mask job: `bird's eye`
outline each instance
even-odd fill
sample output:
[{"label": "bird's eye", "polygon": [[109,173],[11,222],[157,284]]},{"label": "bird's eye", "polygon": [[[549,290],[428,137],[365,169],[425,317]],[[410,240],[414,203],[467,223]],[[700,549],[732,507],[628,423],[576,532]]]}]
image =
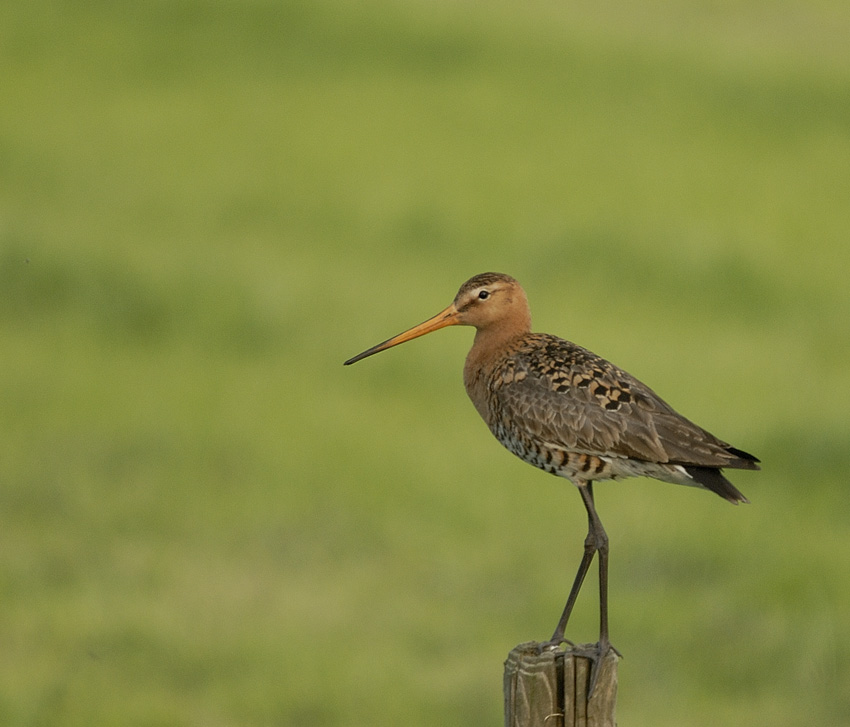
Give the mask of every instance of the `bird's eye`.
[{"label": "bird's eye", "polygon": [[481,290],[478,295],[479,300],[485,300],[490,297],[489,296],[490,294],[488,290]]}]

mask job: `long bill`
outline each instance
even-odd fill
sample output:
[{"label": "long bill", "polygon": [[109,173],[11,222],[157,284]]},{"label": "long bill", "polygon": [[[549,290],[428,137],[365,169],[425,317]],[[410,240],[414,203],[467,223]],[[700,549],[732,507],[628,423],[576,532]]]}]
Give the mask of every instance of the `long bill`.
[{"label": "long bill", "polygon": [[374,346],[344,362],[344,365],[349,365],[367,357],[397,345],[445,327],[460,324],[459,310],[452,304],[436,315],[402,333]]}]

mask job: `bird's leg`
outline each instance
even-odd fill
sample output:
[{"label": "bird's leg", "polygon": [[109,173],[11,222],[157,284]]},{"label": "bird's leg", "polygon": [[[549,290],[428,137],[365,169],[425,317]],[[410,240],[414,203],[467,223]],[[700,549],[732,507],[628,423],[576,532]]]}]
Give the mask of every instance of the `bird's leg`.
[{"label": "bird's leg", "polygon": [[[565,630],[578,595],[597,549],[597,541],[594,530],[594,521],[590,514],[596,515],[592,507],[592,483],[588,481],[587,485],[578,487],[588,511],[588,534],[585,540],[584,554],[561,617],[549,643],[556,644],[565,641]],[[591,504],[591,508],[587,507],[587,494],[588,490]]]},{"label": "bird's leg", "polygon": [[600,636],[599,641],[600,655],[604,656],[610,646],[608,628],[608,557],[609,551],[608,538],[600,519],[596,513],[592,489],[592,483],[588,483],[587,487],[581,492],[588,515],[589,525],[588,539],[593,536],[596,550],[599,556],[599,592],[600,614]]},{"label": "bird's leg", "polygon": [[580,590],[595,553],[599,552],[600,637],[594,649],[580,651],[581,655],[592,660],[588,700],[592,695],[599,677],[602,661],[612,647],[609,640],[608,623],[608,538],[595,508],[591,481],[579,488],[588,516],[588,534],[585,540],[585,551],[563,613],[549,644],[553,645],[565,641],[565,629]]},{"label": "bird's leg", "polygon": [[591,564],[593,557],[595,551],[586,549],[574,581],[566,604],[549,644],[555,645],[563,642],[572,643],[565,638],[565,630],[585,577]]},{"label": "bird's leg", "polygon": [[588,692],[588,700],[592,695],[601,672],[601,663],[612,648],[617,655],[621,655],[610,643],[608,625],[608,559],[609,551],[608,538],[600,519],[595,509],[591,482],[584,490],[580,488],[584,503],[587,510],[589,523],[589,533],[588,538],[593,537],[596,550],[599,556],[599,590],[600,612],[600,635],[596,648],[585,654],[592,662]]}]

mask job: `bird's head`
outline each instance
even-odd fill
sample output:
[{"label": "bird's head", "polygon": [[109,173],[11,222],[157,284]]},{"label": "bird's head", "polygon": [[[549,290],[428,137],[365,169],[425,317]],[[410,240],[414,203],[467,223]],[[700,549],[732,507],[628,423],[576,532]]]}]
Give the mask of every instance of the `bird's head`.
[{"label": "bird's head", "polygon": [[454,325],[467,325],[475,327],[479,332],[498,330],[508,334],[520,334],[530,331],[530,315],[526,295],[517,281],[508,275],[497,273],[485,273],[474,276],[463,284],[451,304],[441,312],[416,326],[369,349],[346,361],[346,366],[376,353],[442,328]]}]

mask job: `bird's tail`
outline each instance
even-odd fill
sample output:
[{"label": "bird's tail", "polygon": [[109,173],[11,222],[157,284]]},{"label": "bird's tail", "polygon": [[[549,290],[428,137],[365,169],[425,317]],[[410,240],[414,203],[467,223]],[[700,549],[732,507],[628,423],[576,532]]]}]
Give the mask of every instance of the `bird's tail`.
[{"label": "bird's tail", "polygon": [[749,501],[731,482],[726,479],[718,468],[694,466],[685,466],[684,468],[689,475],[700,485],[722,497],[733,504],[744,503],[749,503]]}]

